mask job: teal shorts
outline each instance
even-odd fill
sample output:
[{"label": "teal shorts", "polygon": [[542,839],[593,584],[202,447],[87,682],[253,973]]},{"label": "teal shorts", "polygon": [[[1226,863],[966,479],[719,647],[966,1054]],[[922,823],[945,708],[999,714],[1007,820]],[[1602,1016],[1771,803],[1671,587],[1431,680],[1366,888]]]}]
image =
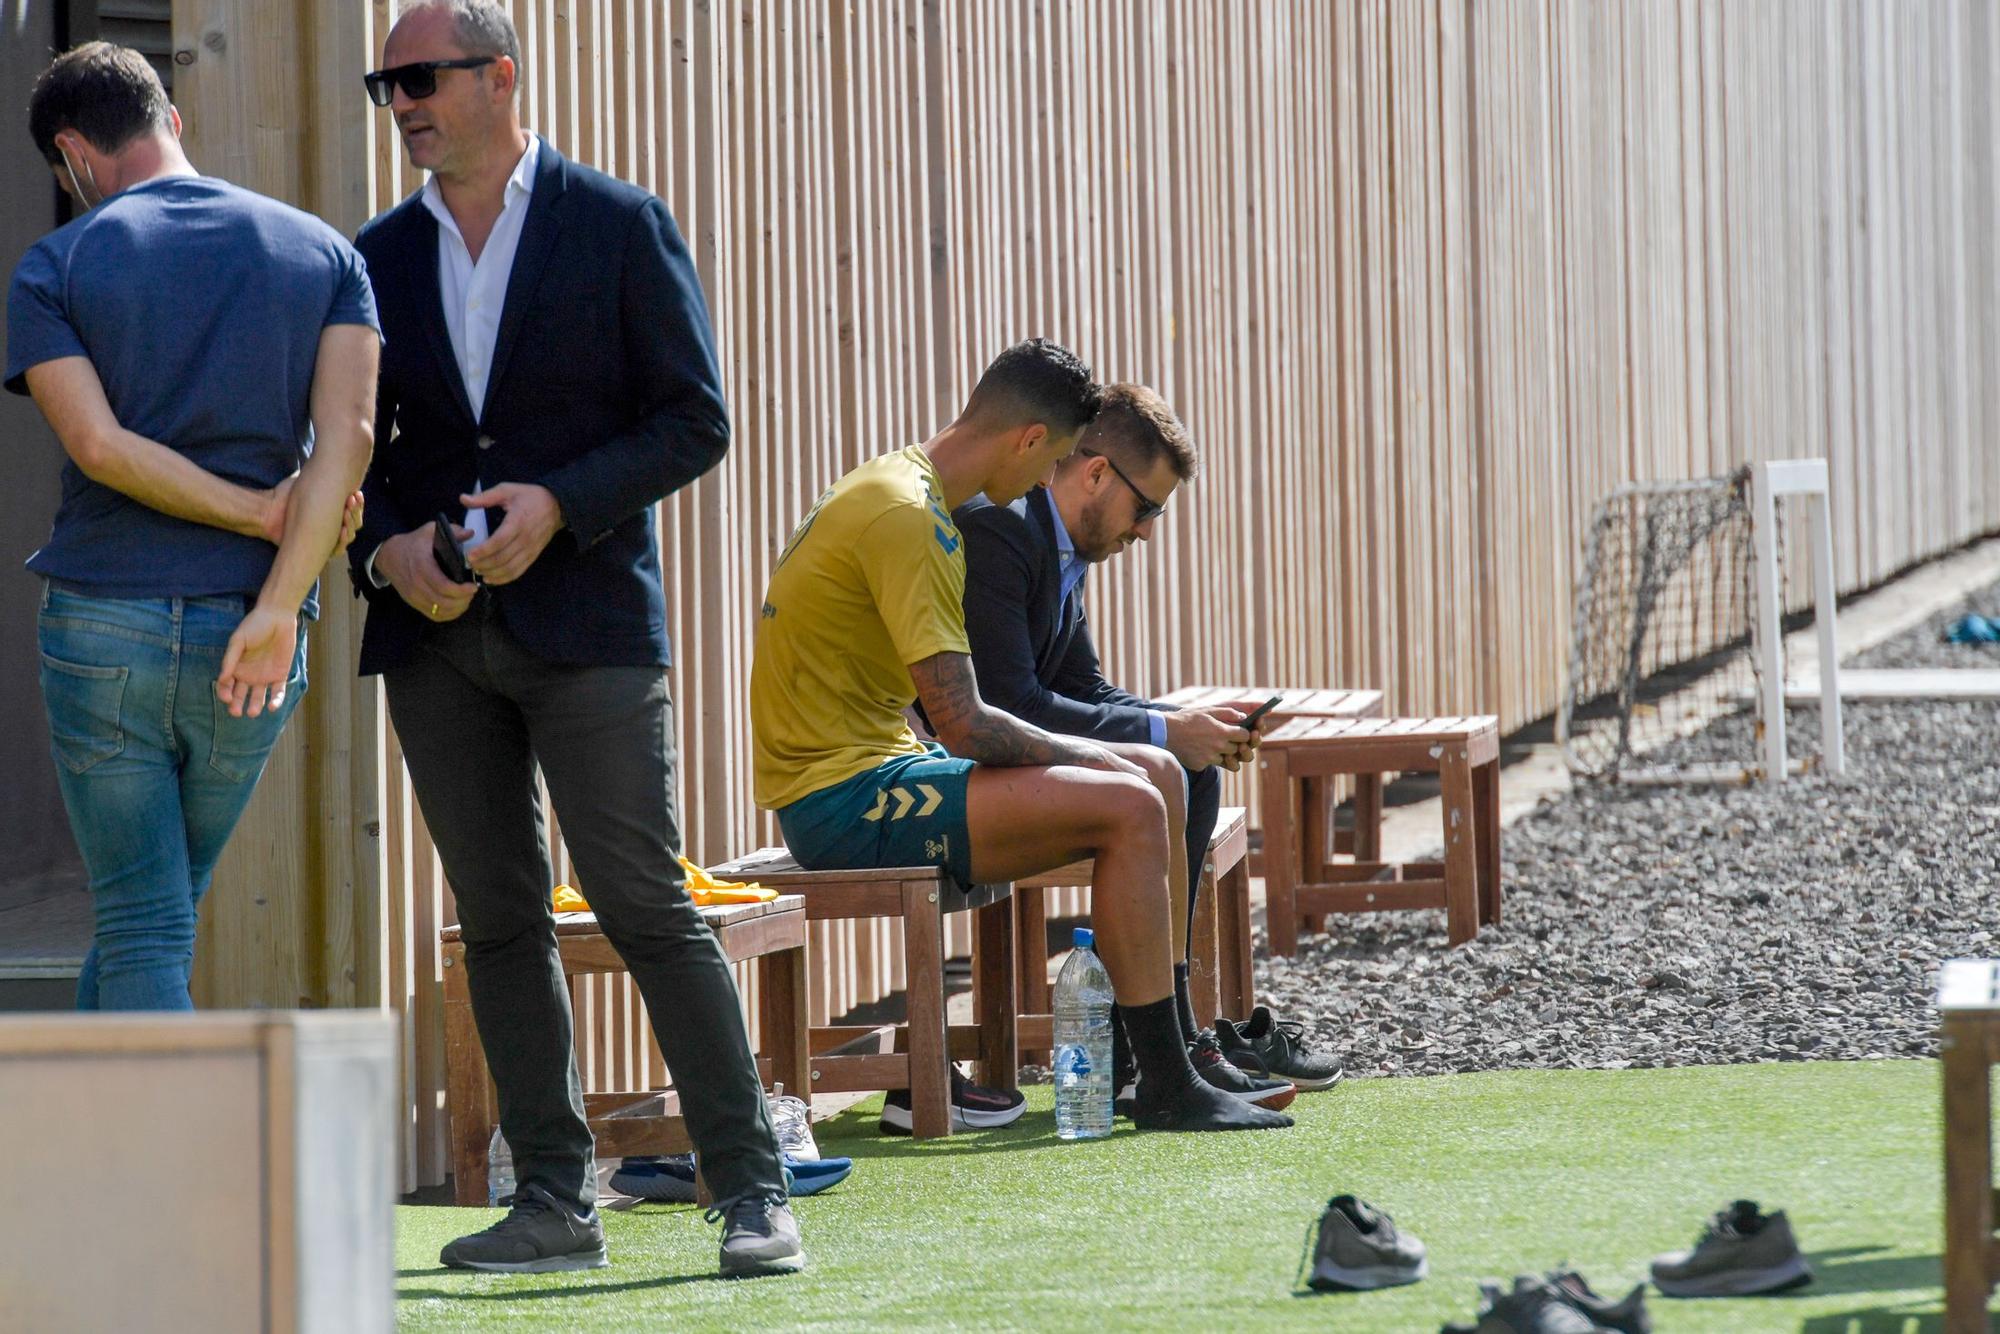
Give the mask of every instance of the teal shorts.
[{"label": "teal shorts", "polygon": [[870,770],[801,798],[776,812],[787,847],[802,866],[815,870],[856,869],[929,865],[945,868],[963,887],[972,884],[966,794],[973,761],[950,756],[943,748],[931,743],[926,754],[897,756]]}]

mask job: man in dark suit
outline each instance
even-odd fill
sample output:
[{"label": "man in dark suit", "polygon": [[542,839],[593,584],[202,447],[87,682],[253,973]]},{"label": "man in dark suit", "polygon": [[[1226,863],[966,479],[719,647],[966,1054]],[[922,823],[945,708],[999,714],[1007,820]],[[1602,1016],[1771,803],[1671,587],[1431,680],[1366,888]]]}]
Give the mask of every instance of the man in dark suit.
[{"label": "man in dark suit", "polygon": [[1081,599],[1087,569],[1148,538],[1178,485],[1194,475],[1198,459],[1185,429],[1161,397],[1141,385],[1117,384],[1106,388],[1103,407],[1081,437],[1075,453],[1056,467],[1052,483],[1005,507],[976,497],[953,514],[966,544],[965,622],[981,696],[985,701],[1045,730],[1105,742],[1149,744],[1169,750],[1187,771],[1186,846],[1189,870],[1188,918],[1174,924],[1176,1006],[1195,1069],[1213,1084],[1264,1106],[1283,1106],[1295,1093],[1290,1082],[1248,1077],[1226,1059],[1213,1034],[1198,1028],[1192,1012],[1186,959],[1197,886],[1219,808],[1220,769],[1235,770],[1254,748],[1254,735],[1240,725],[1248,710],[1234,706],[1182,711],[1126,692],[1104,679]]},{"label": "man in dark suit", "polygon": [[[795,1270],[805,1262],[728,961],[689,898],[679,870],[665,610],[652,507],[714,465],[727,447],[728,421],[700,285],[670,213],[655,196],[573,163],[523,130],[517,113],[518,41],[504,10],[489,0],[431,0],[404,9],[368,82],[371,99],[391,108],[413,164],[432,171],[427,186],[360,232],[385,327],[374,463],[366,479],[366,524],[349,553],[357,586],[370,602],[360,670],[380,673],[417,797],[458,900],[472,1000],[519,1186],[507,1218],[444,1249],[446,1265],[523,1272],[606,1264],[594,1170],[550,908],[551,872],[535,777],[540,767],[587,897],[642,993],[725,1226],[720,1263],[725,1275]],[[468,547],[473,582],[454,582],[433,552],[438,520]]]}]

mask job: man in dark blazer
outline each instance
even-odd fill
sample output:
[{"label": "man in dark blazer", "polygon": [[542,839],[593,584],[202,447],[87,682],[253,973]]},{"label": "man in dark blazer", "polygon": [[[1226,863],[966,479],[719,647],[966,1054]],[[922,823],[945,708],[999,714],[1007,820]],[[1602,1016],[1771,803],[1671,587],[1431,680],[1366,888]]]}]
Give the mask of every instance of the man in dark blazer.
[{"label": "man in dark blazer", "polygon": [[[535,775],[545,779],[584,892],[643,995],[725,1226],[720,1263],[726,1275],[794,1270],[805,1262],[728,961],[688,896],[679,868],[665,610],[653,506],[715,465],[727,446],[728,424],[702,291],[674,221],[657,197],[573,163],[520,127],[518,43],[510,20],[492,0],[430,0],[404,7],[367,91],[392,110],[413,164],[432,171],[426,187],[361,230],[385,330],[374,460],[365,484],[366,521],[349,554],[357,588],[370,601],[360,670],[380,674],[417,797],[458,902],[472,1000],[518,1182],[511,1212],[495,1226],[445,1247],[444,1264],[516,1272],[591,1267],[607,1263],[595,1206],[596,1174],[572,1048],[572,1020],[550,915],[552,876]],[[440,519],[468,549],[472,581],[454,581],[433,551]]]},{"label": "man in dark blazer", "polygon": [[1185,429],[1161,397],[1141,385],[1117,384],[1106,388],[1103,407],[1049,484],[1006,507],[976,497],[953,514],[967,546],[966,627],[982,699],[1046,730],[1106,742],[1151,744],[1171,751],[1187,771],[1188,921],[1176,924],[1175,988],[1182,1025],[1198,1073],[1248,1099],[1273,1106],[1293,1092],[1289,1082],[1252,1080],[1229,1064],[1210,1035],[1196,1026],[1189,997],[1187,951],[1197,887],[1219,808],[1220,769],[1236,769],[1254,748],[1254,735],[1239,725],[1247,710],[1233,706],[1181,711],[1123,690],[1104,679],[1084,609],[1081,590],[1088,568],[1149,537],[1177,486],[1196,472],[1197,456]]}]

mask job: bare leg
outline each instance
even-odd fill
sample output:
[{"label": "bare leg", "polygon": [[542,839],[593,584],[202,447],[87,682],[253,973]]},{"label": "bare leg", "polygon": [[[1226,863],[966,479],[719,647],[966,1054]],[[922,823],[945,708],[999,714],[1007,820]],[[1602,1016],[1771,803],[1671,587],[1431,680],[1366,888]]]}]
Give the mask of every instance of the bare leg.
[{"label": "bare leg", "polygon": [[1144,1005],[1172,995],[1173,929],[1172,868],[1179,845],[1170,836],[1166,805],[1155,787],[1124,774],[1071,766],[1004,768],[980,767],[972,771],[967,788],[967,816],[974,880],[996,882],[1024,878],[1085,857],[1094,857],[1093,917],[1101,926],[1102,956],[1123,1004]]},{"label": "bare leg", "polygon": [[[1148,745],[1110,744],[1107,748],[1140,765],[1165,803],[1169,849],[1184,848],[1188,798],[1184,768],[1169,752]],[[1189,869],[1184,856],[1171,855],[1166,859],[1171,909],[1172,959],[1177,962],[1187,958],[1190,885],[1188,879]]]},{"label": "bare leg", "polygon": [[[1094,857],[1093,918],[1101,926],[1102,953],[1123,1011],[1141,1073],[1134,1122],[1144,1129],[1204,1131],[1288,1127],[1291,1119],[1240,1100],[1205,1083],[1192,1069],[1175,1009],[1172,963],[1180,957],[1175,928],[1185,931],[1185,840],[1170,835],[1169,810],[1186,802],[1169,802],[1150,778],[1070,766],[1002,768],[980,766],[967,779],[967,817],[973,878],[982,882],[1020,879],[1087,856]],[[1182,887],[1177,906],[1168,887],[1177,879]],[[1180,783],[1178,764],[1170,778]]]}]

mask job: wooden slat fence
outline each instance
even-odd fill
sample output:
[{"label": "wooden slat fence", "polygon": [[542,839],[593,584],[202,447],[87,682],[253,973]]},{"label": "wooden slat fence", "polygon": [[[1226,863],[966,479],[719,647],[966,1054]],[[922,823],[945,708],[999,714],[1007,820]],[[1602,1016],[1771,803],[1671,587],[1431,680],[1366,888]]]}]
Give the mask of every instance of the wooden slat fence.
[{"label": "wooden slat fence", "polygon": [[[1824,453],[1833,463],[1840,584],[1853,590],[2000,525],[1996,135],[2000,20],[1981,0],[1680,0],[1610,5],[1581,0],[1184,0],[518,0],[529,122],[565,152],[659,192],[687,232],[712,305],[737,427],[731,455],[714,474],[663,507],[687,846],[712,862],[774,837],[749,800],[746,690],[754,612],[771,563],[797,517],[846,467],[939,427],[995,350],[1030,333],[1069,341],[1106,377],[1146,380],[1178,406],[1204,452],[1203,472],[1145,548],[1092,575],[1092,614],[1113,675],[1142,690],[1208,679],[1379,686],[1395,711],[1499,713],[1510,728],[1549,713],[1561,683],[1578,543],[1595,499],[1625,480],[1717,474],[1747,460]],[[442,1172],[435,932],[452,908],[370,687],[335,687],[354,634],[339,610],[313,672],[332,700],[296,728],[222,878],[203,947],[206,996],[292,1003],[393,1003],[409,1017],[410,1182]],[[417,185],[358,85],[394,15],[391,2],[175,0],[175,44],[198,162],[317,209],[348,229]],[[816,928],[813,1014],[820,1019],[898,987],[901,967],[884,930]],[[595,1066],[651,1059],[632,997],[601,987],[581,1004]],[[296,880],[331,911],[279,912],[258,884]],[[340,784],[312,776],[325,753],[352,757]],[[324,70],[287,89],[277,72]]]}]

